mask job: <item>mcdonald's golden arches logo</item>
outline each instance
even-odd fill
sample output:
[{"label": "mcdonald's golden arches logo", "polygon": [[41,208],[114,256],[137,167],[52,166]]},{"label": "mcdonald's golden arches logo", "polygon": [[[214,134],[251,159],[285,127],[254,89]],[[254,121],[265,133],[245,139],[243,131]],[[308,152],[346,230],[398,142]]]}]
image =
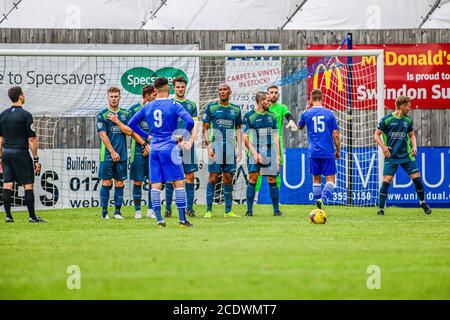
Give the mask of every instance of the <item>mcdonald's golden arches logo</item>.
[{"label": "mcdonald's golden arches logo", "polygon": [[319,74],[322,69],[324,73],[323,77],[325,78],[325,87],[327,90],[330,89],[331,85],[331,77],[333,73],[333,71],[336,75],[337,81],[338,91],[343,91],[344,89],[344,85],[342,76],[340,68],[336,63],[332,63],[328,69],[324,64],[319,64],[316,69],[315,72],[313,80],[313,88],[315,89],[319,88],[318,80],[319,78]]}]

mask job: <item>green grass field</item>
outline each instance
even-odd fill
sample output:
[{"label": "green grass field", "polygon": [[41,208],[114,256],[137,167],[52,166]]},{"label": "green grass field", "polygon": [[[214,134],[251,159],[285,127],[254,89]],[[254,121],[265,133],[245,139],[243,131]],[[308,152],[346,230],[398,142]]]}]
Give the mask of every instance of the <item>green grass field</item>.
[{"label": "green grass field", "polygon": [[[134,220],[131,206],[123,210],[126,220],[100,220],[98,209],[45,211],[39,214],[51,223],[37,225],[28,223],[25,212],[15,213],[15,224],[0,223],[0,299],[450,299],[450,209],[435,209],[431,216],[424,215],[420,209],[388,208],[384,217],[377,217],[375,208],[355,208],[331,207],[327,209],[329,219],[325,225],[310,225],[306,219],[310,206],[281,206],[286,217],[272,217],[270,206],[256,206],[254,218],[223,219],[223,206],[214,206],[215,216],[209,221],[200,217],[192,218],[193,228],[180,230],[174,217],[167,219],[167,229],[157,229],[154,220]],[[69,265],[78,265],[81,271],[81,290],[69,290],[66,286]],[[369,265],[378,265],[381,272],[381,289],[369,290],[367,284]],[[237,205],[235,212],[243,214],[246,208]],[[204,211],[204,207],[200,206],[196,208],[199,217]]]}]

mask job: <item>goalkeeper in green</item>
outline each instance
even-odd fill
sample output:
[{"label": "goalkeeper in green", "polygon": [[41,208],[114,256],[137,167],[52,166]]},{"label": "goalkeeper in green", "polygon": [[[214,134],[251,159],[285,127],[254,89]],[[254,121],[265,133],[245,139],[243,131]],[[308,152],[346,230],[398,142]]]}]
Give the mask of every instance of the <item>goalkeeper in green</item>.
[{"label": "goalkeeper in green", "polygon": [[[280,141],[279,145],[280,147],[281,163],[280,165],[282,166],[284,162],[284,157],[283,134],[283,128],[284,118],[288,121],[286,128],[288,128],[295,132],[298,128],[289,110],[288,106],[280,103],[278,101],[280,95],[279,91],[279,87],[275,85],[270,85],[267,90],[271,100],[271,104],[268,110],[275,115],[278,129],[279,131],[279,137]],[[261,182],[261,176],[259,176],[256,186],[256,191],[258,192],[260,188]],[[279,174],[276,179],[278,187],[280,187],[281,183]]]}]

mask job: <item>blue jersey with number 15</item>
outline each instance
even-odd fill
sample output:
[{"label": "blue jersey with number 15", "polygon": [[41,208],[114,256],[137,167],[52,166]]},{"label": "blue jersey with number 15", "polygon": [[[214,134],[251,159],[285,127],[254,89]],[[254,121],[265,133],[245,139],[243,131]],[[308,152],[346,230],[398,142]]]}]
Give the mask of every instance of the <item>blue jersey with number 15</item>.
[{"label": "blue jersey with number 15", "polygon": [[309,158],[334,159],[335,155],[334,156],[335,151],[333,137],[333,130],[339,130],[334,113],[330,110],[322,106],[314,106],[304,111],[298,124],[301,127],[306,126],[308,138],[308,154]]},{"label": "blue jersey with number 15", "polygon": [[129,123],[129,127],[145,139],[148,134],[139,127],[139,124],[142,119],[146,120],[149,128],[149,132],[151,136],[151,145],[152,151],[165,150],[171,150],[176,145],[177,141],[175,134],[181,134],[176,131],[178,126],[178,118],[180,118],[187,124],[185,129],[189,131],[194,126],[194,121],[188,112],[184,109],[182,105],[168,98],[158,98],[153,101],[144,105],[140,111],[133,116]]}]

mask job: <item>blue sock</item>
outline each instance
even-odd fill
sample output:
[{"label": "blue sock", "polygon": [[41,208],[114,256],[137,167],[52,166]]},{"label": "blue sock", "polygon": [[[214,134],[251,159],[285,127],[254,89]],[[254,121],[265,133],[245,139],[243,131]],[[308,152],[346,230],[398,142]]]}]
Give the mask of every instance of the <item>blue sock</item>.
[{"label": "blue sock", "polygon": [[112,186],[106,186],[102,185],[100,189],[100,204],[103,210],[103,211],[107,211],[110,195],[110,191],[112,188]]},{"label": "blue sock", "polygon": [[279,191],[277,183],[269,183],[270,192],[270,196],[272,201],[274,212],[279,212]]},{"label": "blue sock", "polygon": [[184,223],[186,220],[185,209],[186,211],[186,193],[185,188],[176,188],[174,189],[175,195],[175,202],[178,209],[179,215],[179,221]]},{"label": "blue sock", "polygon": [[335,183],[327,182],[324,187],[322,191],[321,198],[324,203],[325,203],[330,199],[332,198],[332,194],[335,186],[334,184]]},{"label": "blue sock", "polygon": [[383,182],[380,189],[380,195],[379,204],[379,208],[382,209],[385,207],[388,191],[390,184],[390,183],[383,181]]},{"label": "blue sock", "polygon": [[186,190],[187,204],[187,209],[192,212],[193,211],[194,195],[194,183],[188,183],[186,182],[185,186]]},{"label": "blue sock", "polygon": [[208,181],[206,189],[206,197],[207,207],[207,211],[212,211],[212,207],[214,195],[215,189],[215,184],[209,183]]},{"label": "blue sock", "polygon": [[248,183],[247,188],[246,194],[247,198],[247,212],[252,212],[255,196],[256,190],[255,192],[256,186],[256,184]]},{"label": "blue sock", "polygon": [[165,184],[166,190],[166,211],[172,211],[171,206],[173,198],[173,196],[174,188],[172,183],[167,183]]},{"label": "blue sock", "polygon": [[321,197],[321,192],[322,194],[321,188],[321,184],[317,184],[313,183],[313,197],[314,201],[316,201],[320,199]]},{"label": "blue sock", "polygon": [[115,214],[120,214],[120,210],[123,203],[124,188],[123,186],[121,187],[115,187],[114,192],[114,196],[115,210]]},{"label": "blue sock", "polygon": [[163,219],[161,213],[161,191],[156,189],[152,189],[151,191],[152,205],[158,222],[163,222]]},{"label": "blue sock", "polygon": [[135,184],[133,184],[133,188],[132,191],[134,203],[135,211],[140,211],[141,209],[141,205],[142,191],[141,186],[139,186]]},{"label": "blue sock", "polygon": [[231,184],[224,184],[224,189],[225,207],[225,213],[229,213],[231,211],[232,205],[232,197],[233,185]]},{"label": "blue sock", "polygon": [[151,186],[149,186],[148,195],[148,209],[153,209],[152,201],[151,192]]}]

